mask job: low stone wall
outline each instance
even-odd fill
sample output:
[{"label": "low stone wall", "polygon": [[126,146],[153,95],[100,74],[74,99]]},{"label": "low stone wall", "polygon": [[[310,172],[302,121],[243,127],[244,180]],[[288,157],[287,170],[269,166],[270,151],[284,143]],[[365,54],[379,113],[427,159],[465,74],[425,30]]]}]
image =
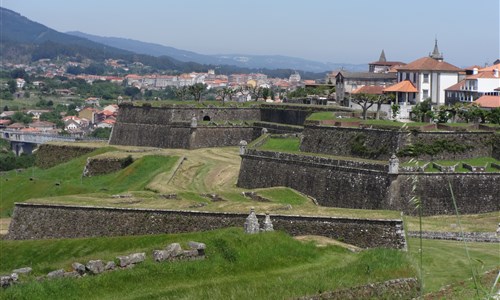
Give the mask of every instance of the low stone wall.
[{"label": "low stone wall", "polygon": [[124,161],[125,157],[119,158],[113,158],[107,157],[105,158],[88,158],[85,166],[83,172],[83,176],[89,177],[94,176],[100,175],[107,174],[118,171],[124,168]]},{"label": "low stone wall", "polygon": [[[24,203],[16,203],[7,239],[23,240],[28,239],[69,238],[105,236],[140,235],[150,234],[177,233],[212,230],[229,227],[242,227],[246,220],[247,214],[141,209],[131,209],[34,204]],[[403,230],[403,222],[399,220],[377,220],[322,217],[291,216],[283,215],[271,215],[272,222],[275,230],[282,230],[292,235],[320,235],[336,239],[363,248],[382,247],[402,249],[407,248]],[[265,217],[258,215],[261,220]]]},{"label": "low stone wall", "polygon": [[[449,148],[451,149],[440,151],[432,156],[428,154],[418,154],[417,157],[422,160],[437,160],[442,159],[451,160],[494,156],[495,152],[493,149],[495,132],[428,132],[387,130],[383,129],[352,128],[329,126],[311,126],[305,125],[303,133],[304,137],[300,148],[302,152],[319,153],[343,156],[351,156],[384,160],[388,160],[392,154],[404,151],[408,153],[411,146],[422,145],[429,147],[434,144],[439,144],[442,149]],[[409,160],[410,156],[405,157],[399,154],[399,158],[404,161]]]},{"label": "low stone wall", "polygon": [[44,144],[40,145],[38,150],[36,154],[36,165],[41,168],[46,169],[71,160],[78,157],[89,153],[100,148],[98,147],[90,147],[78,146],[78,143],[74,143],[70,145]]},{"label": "low stone wall", "polygon": [[[412,215],[416,214],[416,209],[409,203],[412,197],[417,194],[422,200],[423,213],[427,215],[454,214],[453,198],[449,187],[451,185],[459,213],[464,214],[469,214],[500,211],[500,203],[498,199],[498,186],[500,186],[500,173],[489,173],[485,172],[471,173],[408,173],[388,174],[387,165],[353,161],[341,161],[320,157],[265,151],[260,151],[249,149],[242,157],[242,161],[237,186],[250,189],[283,186],[293,188],[316,199],[319,205],[344,208],[396,210]],[[417,188],[413,192],[413,182],[416,178]]]},{"label": "low stone wall", "polygon": [[421,235],[423,239],[429,239],[452,240],[462,241],[464,240],[468,242],[483,242],[500,243],[500,236],[497,236],[495,232],[464,232],[463,234],[459,232],[433,232],[425,231],[421,233],[417,231],[410,231],[406,233],[408,237],[419,238]]},{"label": "low stone wall", "polygon": [[347,289],[343,289],[329,292],[325,292],[317,295],[301,297],[297,300],[314,300],[337,299],[341,300],[348,299],[355,299],[359,300],[364,299],[416,299],[419,294],[420,286],[418,280],[415,278],[400,278],[402,279],[397,279],[360,286]]},{"label": "low stone wall", "polygon": [[264,128],[266,128],[268,132],[268,133],[275,134],[297,133],[301,133],[303,131],[303,127],[301,126],[289,125],[277,123],[265,122],[254,122],[254,127],[260,130]]}]

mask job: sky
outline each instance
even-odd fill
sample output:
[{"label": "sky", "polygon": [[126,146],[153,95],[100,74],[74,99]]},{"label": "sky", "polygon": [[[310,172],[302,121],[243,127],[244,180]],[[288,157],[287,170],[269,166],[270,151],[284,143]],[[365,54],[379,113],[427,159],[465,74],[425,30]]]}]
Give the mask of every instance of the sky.
[{"label": "sky", "polygon": [[428,55],[433,50],[435,37],[446,61],[461,67],[489,64],[500,57],[500,0],[420,0],[416,1],[400,0],[254,0],[250,1],[228,0],[141,0],[0,0],[0,6],[13,10],[28,18],[61,32],[78,31],[96,35],[128,38],[155,43],[204,54],[228,54],[285,55],[326,62],[362,64],[378,60],[381,50],[384,49],[387,60],[409,62]]}]

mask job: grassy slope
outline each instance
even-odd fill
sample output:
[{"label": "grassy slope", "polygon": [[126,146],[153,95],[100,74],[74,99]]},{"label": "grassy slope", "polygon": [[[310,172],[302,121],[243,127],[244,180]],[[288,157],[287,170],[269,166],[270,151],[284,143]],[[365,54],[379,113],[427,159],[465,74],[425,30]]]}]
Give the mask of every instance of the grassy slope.
[{"label": "grassy slope", "polygon": [[[471,269],[466,254],[463,242],[435,240],[423,240],[423,267],[424,289],[427,292],[434,292],[439,290],[443,286],[458,281],[464,280],[472,277]],[[469,252],[473,263],[473,267],[477,274],[481,274],[488,270],[496,268],[500,268],[500,245],[493,243],[467,243]],[[419,244],[419,239],[409,239],[409,251],[415,262],[418,262]],[[470,295],[471,290],[470,287],[463,290],[464,297],[456,295],[457,299],[470,299],[472,298],[464,295]],[[491,289],[491,284],[485,288]]]},{"label": "grassy slope", "polygon": [[82,179],[81,175],[86,162],[87,157],[103,153],[112,150],[108,148],[103,148],[68,162],[46,170],[36,168],[17,174],[10,172],[8,175],[8,181],[1,179],[0,208],[0,216],[4,217],[10,214],[13,206],[13,202],[21,202],[33,198],[49,197],[100,192],[113,193],[118,193],[130,190],[143,190],[147,183],[157,175],[162,172],[168,171],[176,161],[176,157],[158,156],[155,155],[143,157],[121,171],[110,174]]},{"label": "grassy slope", "polygon": [[[157,298],[222,299],[238,298],[243,299],[254,297],[265,299],[288,298],[372,282],[382,281],[397,277],[415,277],[415,272],[405,254],[401,251],[386,249],[376,249],[353,253],[336,246],[317,248],[311,243],[301,243],[282,233],[277,232],[255,235],[244,235],[241,229],[227,229],[210,232],[175,235],[164,235],[43,241],[0,241],[5,253],[0,261],[0,272],[7,272],[15,267],[32,264],[35,276],[57,268],[69,269],[72,262],[98,258],[108,260],[118,255],[128,254],[137,251],[146,251],[149,260],[131,270],[124,270],[78,279],[67,279],[39,282],[32,282],[0,291],[0,297],[7,299],[70,299],[74,298],[105,299],[153,299]],[[202,261],[153,263],[151,259],[151,250],[162,248],[170,242],[180,242],[185,245],[190,239],[207,243],[207,259]]]}]

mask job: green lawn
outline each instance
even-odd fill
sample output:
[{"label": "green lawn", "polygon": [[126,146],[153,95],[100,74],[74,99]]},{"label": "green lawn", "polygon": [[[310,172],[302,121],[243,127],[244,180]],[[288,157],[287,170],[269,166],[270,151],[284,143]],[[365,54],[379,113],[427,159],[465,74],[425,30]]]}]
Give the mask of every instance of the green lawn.
[{"label": "green lawn", "polygon": [[87,178],[82,178],[82,172],[88,157],[110,151],[106,148],[103,148],[81,157],[45,170],[34,168],[26,170],[22,173],[10,172],[0,180],[0,217],[10,216],[14,202],[20,202],[34,198],[52,197],[66,195],[86,194],[91,193],[102,192],[110,194],[120,193],[126,191],[139,191],[144,189],[147,184],[159,173],[168,171],[176,161],[176,157],[154,155],[142,157],[126,168],[115,173]]},{"label": "green lawn", "polygon": [[[443,286],[455,282],[465,280],[472,278],[471,267],[467,258],[463,242],[436,240],[423,240],[423,268],[424,292],[436,292]],[[467,245],[472,262],[472,268],[476,274],[482,274],[487,271],[500,267],[500,244],[492,243],[467,243]],[[419,240],[412,237],[409,241],[409,252],[417,265],[419,258]],[[452,299],[473,299],[475,295],[469,284],[465,289],[456,292],[459,293]],[[491,284],[481,287],[487,290],[491,289]]]},{"label": "green lawn", "polygon": [[300,138],[275,138],[271,137],[266,140],[266,141],[259,149],[263,150],[276,151],[299,151],[300,142]]},{"label": "green lawn", "polygon": [[[5,273],[16,267],[31,266],[34,270],[27,283],[8,288],[0,291],[0,298],[5,299],[177,299],[284,299],[315,294],[319,292],[383,281],[401,277],[415,277],[416,273],[405,252],[389,249],[375,249],[354,253],[338,246],[317,247],[311,242],[303,243],[293,239],[284,233],[276,232],[247,236],[239,227],[202,233],[104,238],[75,239],[42,241],[0,241],[0,246],[3,254],[0,260],[0,272]],[[71,278],[37,282],[34,277],[59,268],[70,269],[71,262],[78,261],[83,263],[90,259],[112,260],[116,255],[125,255],[138,251],[146,251],[147,261],[133,268],[77,279]],[[207,243],[207,259],[198,261],[154,263],[151,259],[151,250],[162,248],[172,242],[180,242],[184,245],[191,240]]]}]

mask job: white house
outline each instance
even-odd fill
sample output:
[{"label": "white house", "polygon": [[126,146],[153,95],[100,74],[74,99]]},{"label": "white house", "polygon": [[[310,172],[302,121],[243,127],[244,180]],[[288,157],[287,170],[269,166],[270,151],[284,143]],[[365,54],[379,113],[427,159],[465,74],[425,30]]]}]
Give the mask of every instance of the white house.
[{"label": "white house", "polygon": [[441,105],[445,104],[445,89],[459,82],[461,69],[444,61],[441,53],[439,52],[436,39],[434,50],[428,57],[423,57],[398,68],[397,77],[398,83],[407,80],[409,80],[416,88],[418,92],[412,95],[413,99],[409,99],[410,103],[415,104],[420,102],[430,97],[434,105]]},{"label": "white house", "polygon": [[480,69],[476,68],[471,69],[472,74],[465,76],[467,77],[458,83],[446,89],[446,104],[452,104],[458,102],[472,102],[485,95],[488,96],[498,96],[500,93],[497,89],[500,87],[500,77],[499,75],[500,63],[492,66]]}]

